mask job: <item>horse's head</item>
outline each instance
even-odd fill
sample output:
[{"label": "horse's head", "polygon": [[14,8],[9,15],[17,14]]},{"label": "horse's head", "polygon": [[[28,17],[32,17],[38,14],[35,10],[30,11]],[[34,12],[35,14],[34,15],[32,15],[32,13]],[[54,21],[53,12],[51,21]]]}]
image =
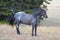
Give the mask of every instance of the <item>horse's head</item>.
[{"label": "horse's head", "polygon": [[44,16],[42,17],[47,18],[48,17],[45,9],[41,9],[41,13],[40,16]]}]

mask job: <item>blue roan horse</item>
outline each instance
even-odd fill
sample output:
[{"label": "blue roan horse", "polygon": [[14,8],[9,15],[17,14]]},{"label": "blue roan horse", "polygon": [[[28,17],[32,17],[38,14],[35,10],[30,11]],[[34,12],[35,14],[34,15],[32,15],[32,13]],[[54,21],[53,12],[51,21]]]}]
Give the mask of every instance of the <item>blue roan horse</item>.
[{"label": "blue roan horse", "polygon": [[[33,13],[35,14],[26,14],[25,12],[21,12],[13,13],[11,16],[10,20],[10,24],[14,25],[13,24],[14,20],[16,24],[17,35],[18,34],[20,34],[19,28],[19,24],[23,23],[22,24],[32,25],[32,36],[34,35],[33,33],[35,33],[35,36],[38,34],[36,34],[37,30],[37,26],[39,22],[40,19],[38,18],[42,16],[46,18],[47,18],[46,10],[42,9],[44,8],[38,8],[40,9],[35,12]],[[35,30],[36,31],[34,31],[34,30]]]}]

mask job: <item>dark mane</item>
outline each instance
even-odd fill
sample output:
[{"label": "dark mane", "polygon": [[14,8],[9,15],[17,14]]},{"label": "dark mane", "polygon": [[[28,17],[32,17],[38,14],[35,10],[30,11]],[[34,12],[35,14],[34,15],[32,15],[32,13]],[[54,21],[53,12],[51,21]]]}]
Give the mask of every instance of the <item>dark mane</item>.
[{"label": "dark mane", "polygon": [[44,9],[40,8],[39,7],[36,11],[36,13],[35,11],[33,15],[36,16],[40,15]]}]

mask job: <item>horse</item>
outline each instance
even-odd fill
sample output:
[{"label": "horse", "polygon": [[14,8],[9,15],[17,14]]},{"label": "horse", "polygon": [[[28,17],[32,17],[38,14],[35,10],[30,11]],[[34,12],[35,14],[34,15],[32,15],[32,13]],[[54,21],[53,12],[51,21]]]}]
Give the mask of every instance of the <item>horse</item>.
[{"label": "horse", "polygon": [[[17,34],[20,34],[19,27],[20,24],[32,25],[32,36],[36,35],[35,36],[37,35],[37,27],[40,19],[38,18],[42,16],[45,18],[47,18],[48,17],[46,13],[46,10],[42,8],[40,8],[36,11],[32,13],[34,14],[27,14],[24,12],[23,11],[14,13],[13,11],[13,15],[12,13],[10,20],[10,24],[13,25],[14,21],[16,24],[16,28]],[[35,33],[35,34],[34,35],[34,33]]]}]

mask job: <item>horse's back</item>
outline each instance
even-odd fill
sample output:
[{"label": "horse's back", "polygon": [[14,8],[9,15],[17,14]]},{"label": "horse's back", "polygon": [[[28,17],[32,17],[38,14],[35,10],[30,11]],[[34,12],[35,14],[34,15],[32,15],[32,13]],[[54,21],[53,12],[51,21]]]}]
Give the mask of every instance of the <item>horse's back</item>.
[{"label": "horse's back", "polygon": [[16,12],[14,16],[16,20],[20,20],[20,18],[26,13],[24,12],[17,12],[17,14]]},{"label": "horse's back", "polygon": [[26,13],[24,12],[19,12],[15,13],[15,16],[14,17],[20,16]]}]

